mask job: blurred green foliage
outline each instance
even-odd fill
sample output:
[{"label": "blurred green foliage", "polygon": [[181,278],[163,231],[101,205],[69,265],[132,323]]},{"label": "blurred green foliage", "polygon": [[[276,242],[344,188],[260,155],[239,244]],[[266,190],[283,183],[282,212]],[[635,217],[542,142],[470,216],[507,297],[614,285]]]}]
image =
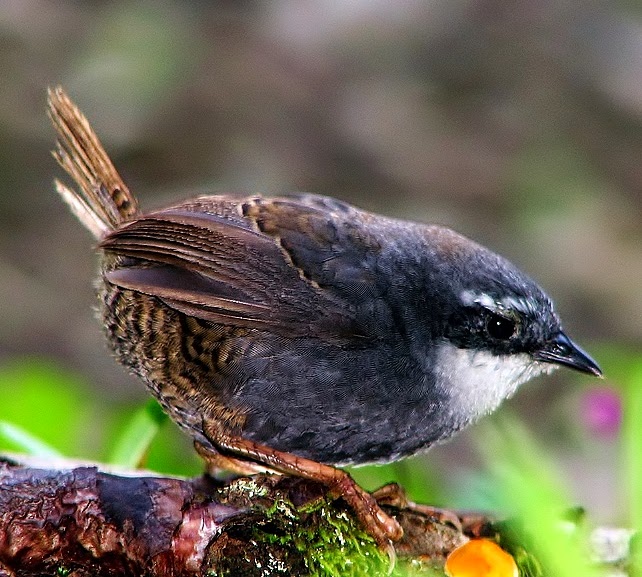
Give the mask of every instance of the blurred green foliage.
[{"label": "blurred green foliage", "polygon": [[[622,464],[621,473],[628,498],[629,523],[631,527],[642,530],[642,356],[628,356],[621,359],[618,370],[622,373],[622,381],[625,385],[624,390],[625,408],[624,415]],[[639,577],[642,573],[642,555],[639,554],[639,546],[633,558],[634,564],[632,574]]]},{"label": "blurred green foliage", "polygon": [[92,389],[81,377],[51,361],[34,357],[27,357],[3,362],[0,366],[0,451],[21,452],[42,457],[50,457],[61,454],[67,457],[100,461],[126,468],[146,467],[159,472],[180,475],[196,475],[202,470],[195,453],[184,448],[190,444],[174,425],[163,427],[167,418],[153,398],[141,407],[134,407],[111,400],[100,399],[91,394]]},{"label": "blurred green foliage", "polygon": [[[87,419],[93,414],[96,418],[95,424],[97,431],[104,427],[106,414],[97,414],[96,407],[89,396],[90,390],[78,375],[73,374],[54,363],[40,358],[24,358],[8,361],[0,366],[0,420],[28,432],[32,436],[43,440],[47,445],[64,454],[71,456],[78,456],[83,453],[87,456],[96,457],[89,447],[84,446],[83,440],[87,437],[86,430]],[[20,450],[19,439],[3,430],[0,440],[0,450]]]}]

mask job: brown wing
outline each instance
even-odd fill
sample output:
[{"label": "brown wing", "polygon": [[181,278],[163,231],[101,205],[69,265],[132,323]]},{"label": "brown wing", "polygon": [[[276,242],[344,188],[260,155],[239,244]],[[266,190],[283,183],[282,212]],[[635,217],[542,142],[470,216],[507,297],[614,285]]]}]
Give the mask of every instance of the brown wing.
[{"label": "brown wing", "polygon": [[[345,218],[322,205],[322,197],[296,197],[271,201],[256,198],[232,203],[223,197],[204,197],[195,201],[145,215],[122,226],[106,236],[100,246],[107,251],[129,258],[104,275],[113,284],[159,297],[171,307],[192,316],[219,323],[264,329],[288,335],[315,334],[320,326],[334,335],[349,335],[354,329],[356,304],[350,298],[355,279],[362,298],[373,273],[365,260],[354,258],[354,249],[345,240]],[[348,282],[332,283],[338,275],[347,276]],[[368,247],[358,242],[359,252],[368,253]]]}]

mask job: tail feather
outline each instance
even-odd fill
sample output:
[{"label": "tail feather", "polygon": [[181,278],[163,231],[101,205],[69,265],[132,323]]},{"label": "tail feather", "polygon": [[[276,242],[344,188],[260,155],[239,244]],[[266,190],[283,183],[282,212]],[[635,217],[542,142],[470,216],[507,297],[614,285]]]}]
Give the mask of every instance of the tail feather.
[{"label": "tail feather", "polygon": [[60,86],[48,90],[48,114],[58,134],[58,138],[53,156],[64,170],[71,176],[77,185],[78,189],[71,189],[59,181],[55,181],[56,189],[85,227],[89,229],[98,240],[125,221],[129,220],[139,214],[138,203],[119,175],[86,118],[70,99]]}]

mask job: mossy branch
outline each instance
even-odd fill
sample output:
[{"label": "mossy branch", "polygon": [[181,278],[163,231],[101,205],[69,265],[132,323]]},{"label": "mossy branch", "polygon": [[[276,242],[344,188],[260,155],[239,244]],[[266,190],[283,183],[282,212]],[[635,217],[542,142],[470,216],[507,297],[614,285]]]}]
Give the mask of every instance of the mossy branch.
[{"label": "mossy branch", "polygon": [[[141,472],[117,474],[103,471],[97,467],[72,465],[59,469],[20,464],[11,458],[0,459],[0,575],[122,575],[126,576],[225,575],[388,575],[391,565],[390,558],[358,527],[340,501],[329,502],[322,485],[301,479],[277,476],[259,476],[222,483],[209,478],[183,479],[154,476]],[[412,562],[426,570],[442,567],[447,553],[467,539],[461,530],[414,511],[392,510],[402,524],[407,535],[396,546],[397,564],[396,573]]]}]

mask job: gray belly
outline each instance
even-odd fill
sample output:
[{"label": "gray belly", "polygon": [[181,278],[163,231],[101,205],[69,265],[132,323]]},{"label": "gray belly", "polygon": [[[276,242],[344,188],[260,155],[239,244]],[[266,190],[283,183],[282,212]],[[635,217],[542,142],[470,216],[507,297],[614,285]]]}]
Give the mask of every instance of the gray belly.
[{"label": "gray belly", "polygon": [[289,350],[268,358],[248,360],[252,364],[260,365],[257,375],[249,379],[236,396],[239,403],[247,408],[247,419],[242,431],[242,436],[277,449],[327,463],[341,465],[391,461],[413,454],[440,439],[454,433],[445,397],[439,393],[415,364],[391,348],[379,346],[375,349],[351,350],[309,340],[293,345]]},{"label": "gray belly", "polygon": [[[121,362],[141,376],[172,418],[194,438],[207,444],[202,429],[203,420],[215,420],[232,433],[279,450],[326,463],[341,465],[391,461],[412,454],[453,433],[455,428],[446,398],[400,345],[376,343],[360,348],[345,342],[330,343],[310,338],[289,339],[259,332],[249,335],[228,333],[215,326],[203,328],[186,324],[185,317],[165,307],[154,298],[108,287],[103,293],[105,324],[110,341]],[[226,418],[236,413],[245,415],[241,427]],[[201,349],[193,350],[185,344],[204,336]],[[225,354],[231,361],[222,364],[222,348],[229,352],[238,349],[237,354]],[[161,325],[165,328],[160,334],[154,330]]]}]

